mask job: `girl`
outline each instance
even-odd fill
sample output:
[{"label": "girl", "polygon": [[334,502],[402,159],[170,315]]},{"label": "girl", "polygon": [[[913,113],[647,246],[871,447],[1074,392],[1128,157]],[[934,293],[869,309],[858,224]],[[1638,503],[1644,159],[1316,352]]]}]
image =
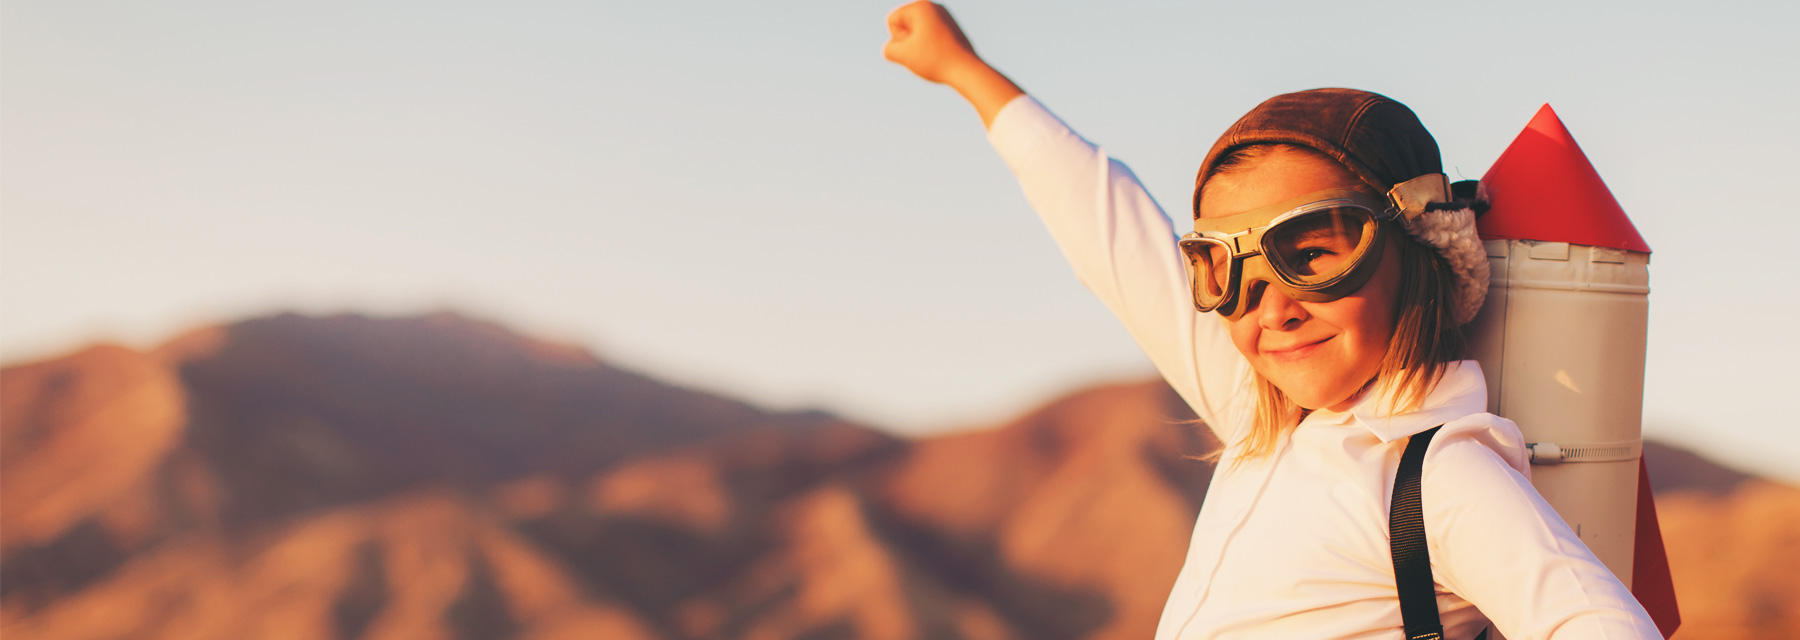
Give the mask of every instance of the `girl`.
[{"label": "girl", "polygon": [[1388,527],[1396,475],[1409,442],[1422,443],[1423,544],[1430,572],[1424,603],[1442,622],[1442,638],[1475,638],[1492,626],[1509,638],[1661,638],[1645,611],[1533,489],[1521,434],[1512,422],[1485,412],[1487,388],[1477,362],[1463,359],[1462,324],[1472,319],[1486,292],[1487,261],[1474,229],[1474,212],[1448,195],[1435,142],[1407,107],[1377,94],[1340,88],[1281,95],[1255,108],[1219,138],[1200,168],[1193,202],[1194,232],[1175,239],[1170,222],[1128,169],[1076,134],[978,56],[944,8],[921,0],[891,13],[886,56],[927,80],[952,86],[976,108],[994,144],[1084,283],[1122,320],[1160,372],[1225,444],[1180,573],[1159,622],[1156,638],[1364,638],[1435,637],[1415,626],[1416,603],[1403,615]]}]

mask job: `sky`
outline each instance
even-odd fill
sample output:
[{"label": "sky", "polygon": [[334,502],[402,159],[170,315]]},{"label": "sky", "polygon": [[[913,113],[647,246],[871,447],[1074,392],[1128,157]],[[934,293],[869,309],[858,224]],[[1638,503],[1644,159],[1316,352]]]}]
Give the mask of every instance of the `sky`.
[{"label": "sky", "polygon": [[[986,141],[975,113],[950,90],[926,83],[880,58],[890,2],[195,2],[55,2],[7,1],[0,14],[0,361],[16,364],[107,340],[145,349],[194,327],[289,311],[404,315],[449,310],[591,349],[603,358],[672,381],[782,409],[822,408],[903,433],[922,434],[989,424],[1086,384],[1154,375],[1122,329],[1077,283]],[[1800,339],[1793,249],[1800,217],[1778,188],[1800,174],[1800,38],[1800,4],[1789,2],[1476,3],[1123,2],[951,2],[982,56],[1135,171],[1156,198],[1182,216],[1196,167],[1214,138],[1247,109],[1277,93],[1331,85],[1375,90],[1409,104],[1438,138],[1451,179],[1478,178],[1543,103],[1551,103],[1653,249],[1644,417],[1646,434],[1764,473],[1800,483],[1800,431],[1777,399],[1794,394]]]}]

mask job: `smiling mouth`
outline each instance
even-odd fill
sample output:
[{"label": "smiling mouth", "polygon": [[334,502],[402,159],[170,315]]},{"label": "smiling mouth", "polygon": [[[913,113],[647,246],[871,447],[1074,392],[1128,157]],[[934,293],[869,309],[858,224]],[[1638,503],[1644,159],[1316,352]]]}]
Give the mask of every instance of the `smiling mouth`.
[{"label": "smiling mouth", "polygon": [[1303,358],[1309,356],[1321,346],[1336,336],[1329,336],[1320,340],[1283,349],[1273,350],[1264,350],[1264,355],[1271,358],[1285,360],[1291,360]]}]

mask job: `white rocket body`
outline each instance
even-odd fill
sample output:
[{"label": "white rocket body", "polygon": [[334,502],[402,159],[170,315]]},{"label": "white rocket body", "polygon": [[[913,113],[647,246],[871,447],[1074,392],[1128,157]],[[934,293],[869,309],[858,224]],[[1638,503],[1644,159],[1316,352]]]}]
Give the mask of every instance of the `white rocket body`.
[{"label": "white rocket body", "polygon": [[1632,584],[1647,326],[1648,252],[1532,240],[1486,240],[1492,281],[1482,310],[1468,328],[1472,354],[1480,362],[1487,381],[1489,411],[1517,422],[1532,452],[1531,482],[1585,543],[1626,585]]}]

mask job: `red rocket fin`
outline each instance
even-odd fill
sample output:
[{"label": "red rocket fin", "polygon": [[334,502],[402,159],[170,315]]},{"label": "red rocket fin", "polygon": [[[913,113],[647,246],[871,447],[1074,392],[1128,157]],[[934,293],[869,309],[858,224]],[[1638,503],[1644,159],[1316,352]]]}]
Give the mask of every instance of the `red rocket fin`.
[{"label": "red rocket fin", "polygon": [[1665,639],[1671,637],[1680,625],[1680,617],[1671,576],[1648,477],[1647,465],[1640,457],[1640,480],[1638,489],[1637,512],[1631,591],[1647,611]]},{"label": "red rocket fin", "polygon": [[1546,103],[1480,180],[1492,207],[1478,219],[1478,229],[1482,238],[1550,241],[1649,252],[1649,248],[1554,111]]}]

